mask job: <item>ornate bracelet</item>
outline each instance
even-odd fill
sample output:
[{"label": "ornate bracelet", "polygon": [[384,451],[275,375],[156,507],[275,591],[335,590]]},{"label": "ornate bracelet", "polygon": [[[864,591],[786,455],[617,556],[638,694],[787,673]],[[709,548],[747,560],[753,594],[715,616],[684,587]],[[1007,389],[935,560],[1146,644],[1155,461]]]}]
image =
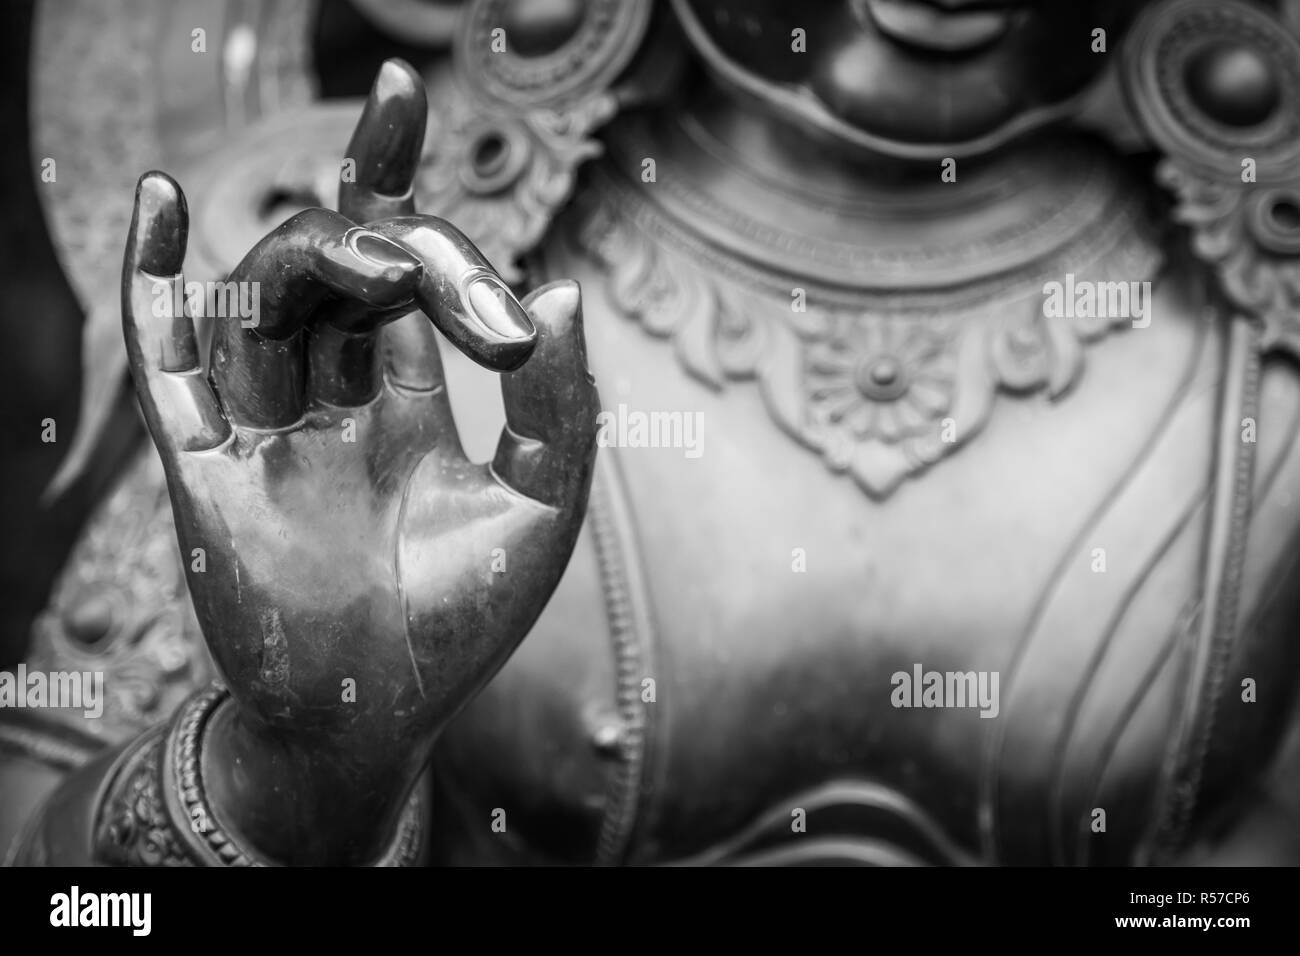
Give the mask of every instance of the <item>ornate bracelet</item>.
[{"label": "ornate bracelet", "polygon": [[[224,688],[214,685],[193,695],[179,708],[168,728],[157,728],[142,735],[121,754],[106,777],[97,804],[94,832],[96,860],[114,865],[185,866],[264,866],[277,865],[244,845],[219,825],[210,807],[202,777],[200,756],[208,721],[230,694]],[[418,863],[425,830],[425,800],[417,786],[403,811],[394,839],[373,866],[409,866]]]}]

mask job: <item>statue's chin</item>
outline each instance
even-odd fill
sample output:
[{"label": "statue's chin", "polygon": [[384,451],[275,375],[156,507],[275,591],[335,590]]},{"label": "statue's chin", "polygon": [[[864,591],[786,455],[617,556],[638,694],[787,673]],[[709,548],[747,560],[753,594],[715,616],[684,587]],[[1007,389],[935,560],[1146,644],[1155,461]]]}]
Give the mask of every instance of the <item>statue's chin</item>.
[{"label": "statue's chin", "polygon": [[915,144],[957,143],[981,139],[1012,123],[1034,105],[1022,95],[1023,86],[1002,63],[986,62],[919,68],[913,63],[905,70],[890,58],[858,49],[866,43],[851,42],[822,59],[810,77],[809,89],[832,115],[870,135]]},{"label": "statue's chin", "polygon": [[1066,115],[1075,96],[1102,65],[1103,57],[1081,56],[1075,47],[1063,47],[1061,36],[1088,36],[1077,23],[1049,23],[1037,8],[1009,2],[1004,5],[969,4],[955,12],[943,4],[904,0],[870,0],[831,6],[828,17],[817,29],[818,44],[799,71],[774,71],[731,33],[710,33],[689,0],[674,3],[687,36],[710,70],[727,86],[743,92],[824,139],[900,159],[975,155],[993,150],[1015,137]]},{"label": "statue's chin", "polygon": [[[936,23],[970,23],[965,32],[933,33],[949,45],[963,38],[972,44],[971,49],[943,54],[920,49],[871,24],[838,32],[833,45],[818,58],[805,80],[810,91],[831,114],[871,136],[917,145],[980,141],[1018,124],[1023,118],[1068,95],[1079,79],[1062,76],[1066,64],[1059,63],[1055,75],[1042,69],[1040,27],[1022,10],[1012,15],[974,14],[961,18],[935,13]],[[894,0],[881,0],[882,9],[895,5]]]},{"label": "statue's chin", "polygon": [[859,152],[903,160],[927,161],[943,157],[972,157],[987,154],[1036,129],[1067,119],[1077,105],[1074,95],[1045,100],[1020,94],[1026,85],[996,70],[941,69],[925,73],[889,73],[888,84],[875,71],[890,69],[880,60],[846,57],[840,60],[829,58],[798,94],[762,97],[830,145],[838,144],[851,153]]}]

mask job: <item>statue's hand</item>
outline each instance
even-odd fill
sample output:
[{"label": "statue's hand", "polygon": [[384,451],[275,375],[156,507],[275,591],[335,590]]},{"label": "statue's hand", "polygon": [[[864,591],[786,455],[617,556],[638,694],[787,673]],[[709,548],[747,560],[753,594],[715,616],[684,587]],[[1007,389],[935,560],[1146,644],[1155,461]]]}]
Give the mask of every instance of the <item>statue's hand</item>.
[{"label": "statue's hand", "polygon": [[[519,303],[465,237],[442,220],[411,215],[410,182],[423,133],[423,88],[409,68],[390,62],[383,70],[352,142],[358,180],[343,189],[343,214],[313,208],[292,218],[256,246],[229,278],[258,297],[257,327],[243,328],[238,317],[216,317],[209,374],[201,369],[193,323],[167,307],[183,261],[187,230],[186,202],[176,182],[158,172],[141,177],[124,267],[123,316],[132,371],[151,434],[164,462],[191,596],[210,650],[236,702],[229,759],[245,769],[224,783],[230,800],[268,800],[266,788],[298,790],[283,811],[302,814],[304,800],[319,802],[317,815],[371,813],[391,817],[429,755],[435,733],[499,668],[531,627],[559,580],[583,520],[595,451],[596,391],[586,367],[578,287],[572,282],[547,285]],[[463,454],[451,417],[432,327],[417,305],[469,355],[500,371],[507,422],[491,465],[474,465]],[[293,844],[273,809],[242,820],[245,829]],[[387,791],[370,803],[348,808],[348,794],[318,792],[323,788]],[[361,833],[342,856],[364,855],[371,841]],[[277,780],[239,782],[261,772]],[[351,220],[384,218],[365,228]]]}]

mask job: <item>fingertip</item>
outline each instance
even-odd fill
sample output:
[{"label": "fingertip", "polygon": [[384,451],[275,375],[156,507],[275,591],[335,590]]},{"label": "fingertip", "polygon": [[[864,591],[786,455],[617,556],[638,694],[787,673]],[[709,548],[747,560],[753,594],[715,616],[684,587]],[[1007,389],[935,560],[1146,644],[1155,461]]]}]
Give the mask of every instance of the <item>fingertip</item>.
[{"label": "fingertip", "polygon": [[420,261],[413,255],[399,244],[374,231],[366,229],[357,229],[349,237],[349,243],[354,252],[367,262],[381,268],[397,270],[403,274],[423,269]]},{"label": "fingertip", "polygon": [[522,304],[538,327],[544,327],[552,334],[564,334],[571,325],[581,325],[581,286],[576,280],[564,279],[551,282],[532,291],[523,300]]},{"label": "fingertip", "polygon": [[184,193],[174,179],[165,173],[156,170],[143,174],[137,184],[132,230],[133,248],[136,268],[160,276],[180,273],[184,259],[188,225],[188,211]]},{"label": "fingertip", "polygon": [[371,230],[357,229],[348,236],[347,245],[361,262],[364,270],[370,273],[383,284],[413,293],[423,273],[423,265],[417,258],[399,244]]},{"label": "fingertip", "polygon": [[390,58],[382,64],[371,89],[370,99],[379,106],[396,99],[424,99],[425,91],[423,82],[419,75],[409,63],[399,58]]},{"label": "fingertip", "polygon": [[358,227],[348,231],[344,241],[345,247],[352,256],[352,264],[346,269],[349,274],[336,289],[345,292],[366,305],[379,308],[390,308],[412,300],[415,296],[424,273],[423,263],[399,244],[372,230]]},{"label": "fingertip", "polygon": [[[379,70],[348,148],[348,154],[358,162],[357,178],[346,184],[341,197],[358,203],[357,193],[374,193],[375,199],[400,200],[396,208],[405,210],[423,146],[427,114],[427,98],[424,83],[418,73],[404,61],[390,58]],[[365,218],[380,218],[370,214],[377,211],[367,208],[357,213]],[[389,210],[377,210],[385,215],[392,214]]]},{"label": "fingertip", "polygon": [[538,332],[538,340],[535,354],[521,370],[527,376],[556,374],[565,379],[581,377],[591,385],[593,381],[588,367],[585,334],[583,328],[581,286],[571,278],[552,282],[532,291],[524,300],[524,304]]},{"label": "fingertip", "polygon": [[183,203],[183,193],[178,183],[168,174],[159,170],[150,170],[141,175],[137,184],[137,201],[176,202]]},{"label": "fingertip", "polygon": [[469,315],[477,320],[482,345],[493,351],[504,349],[503,357],[513,357],[514,362],[499,366],[503,369],[513,369],[525,360],[536,342],[536,329],[527,311],[500,277],[494,272],[484,270],[469,280],[463,287],[462,298]]}]

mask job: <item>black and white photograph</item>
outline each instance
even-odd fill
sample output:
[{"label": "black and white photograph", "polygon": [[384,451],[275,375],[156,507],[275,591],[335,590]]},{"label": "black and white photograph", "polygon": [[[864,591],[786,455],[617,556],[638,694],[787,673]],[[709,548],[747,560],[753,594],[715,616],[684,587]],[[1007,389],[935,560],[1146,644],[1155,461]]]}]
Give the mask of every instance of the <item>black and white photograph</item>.
[{"label": "black and white photograph", "polygon": [[[0,202],[0,862],[42,894],[14,923],[148,937],[164,893],[198,879],[156,868],[629,868],[660,871],[639,894],[688,893],[701,868],[926,868],[996,919],[1009,918],[990,881],[1015,870],[1044,892],[1097,867],[1107,881],[1097,900],[1057,914],[1121,938],[1172,928],[1234,946],[1270,921],[1254,915],[1247,877],[1300,864],[1300,1],[1294,0],[15,0],[5,3]],[[248,873],[204,892],[232,911]],[[807,873],[791,885],[895,885]]]}]

